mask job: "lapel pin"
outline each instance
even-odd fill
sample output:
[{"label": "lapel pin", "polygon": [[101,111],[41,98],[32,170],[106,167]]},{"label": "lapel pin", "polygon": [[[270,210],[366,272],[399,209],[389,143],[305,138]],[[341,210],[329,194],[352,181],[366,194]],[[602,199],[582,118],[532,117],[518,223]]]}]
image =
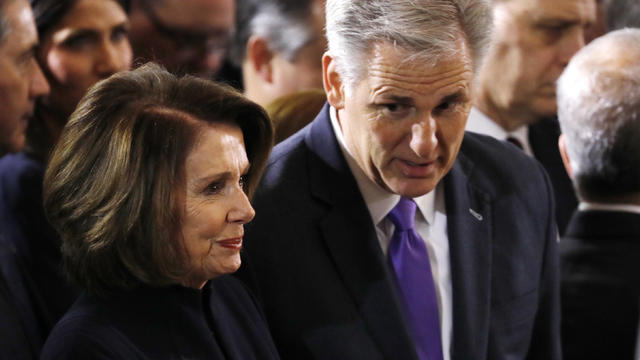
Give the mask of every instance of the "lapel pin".
[{"label": "lapel pin", "polygon": [[477,220],[481,221],[483,220],[483,216],[481,214],[470,208],[469,207],[469,211]]}]

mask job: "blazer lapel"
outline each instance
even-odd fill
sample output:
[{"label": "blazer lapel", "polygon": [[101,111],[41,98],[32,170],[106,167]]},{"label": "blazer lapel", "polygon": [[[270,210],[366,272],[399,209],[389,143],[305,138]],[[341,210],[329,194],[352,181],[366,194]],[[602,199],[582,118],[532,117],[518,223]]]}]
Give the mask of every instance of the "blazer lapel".
[{"label": "blazer lapel", "polygon": [[451,348],[451,360],[461,360],[484,359],[487,353],[489,326],[491,276],[492,214],[489,196],[470,182],[470,176],[473,166],[461,151],[450,172],[445,178],[445,197],[447,213],[447,224],[450,248],[453,306],[453,334]]},{"label": "blazer lapel", "polygon": [[311,182],[311,193],[328,206],[327,215],[321,225],[321,231],[329,252],[341,277],[373,339],[386,359],[416,359],[415,352],[398,305],[384,257],[377,241],[377,236],[366,206],[355,181],[341,152],[329,120],[328,108],[326,104],[323,110],[312,124],[306,139],[312,153],[308,162]]}]

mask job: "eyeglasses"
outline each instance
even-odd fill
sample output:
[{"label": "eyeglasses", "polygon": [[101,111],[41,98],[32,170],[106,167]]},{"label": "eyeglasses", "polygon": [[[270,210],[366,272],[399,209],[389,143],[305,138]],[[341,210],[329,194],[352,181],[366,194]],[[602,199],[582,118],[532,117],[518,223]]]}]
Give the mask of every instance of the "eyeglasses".
[{"label": "eyeglasses", "polygon": [[224,56],[228,50],[230,39],[230,34],[226,33],[216,33],[212,34],[195,31],[167,24],[160,19],[156,13],[154,7],[148,2],[154,0],[140,0],[144,11],[153,25],[160,34],[174,43],[176,47],[176,51],[183,52],[203,52],[212,55]]}]

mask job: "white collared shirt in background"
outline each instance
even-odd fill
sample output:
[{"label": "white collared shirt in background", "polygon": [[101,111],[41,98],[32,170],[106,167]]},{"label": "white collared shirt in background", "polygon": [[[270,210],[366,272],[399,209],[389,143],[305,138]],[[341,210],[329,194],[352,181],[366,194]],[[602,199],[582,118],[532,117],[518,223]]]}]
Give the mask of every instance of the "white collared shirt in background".
[{"label": "white collared shirt in background", "polygon": [[500,126],[483,113],[473,106],[470,111],[465,130],[474,132],[490,136],[500,140],[505,140],[509,137],[516,138],[522,144],[523,150],[528,156],[533,156],[532,149],[528,137],[528,126],[522,126],[511,132],[507,132]]},{"label": "white collared shirt in background", "polygon": [[[435,285],[439,309],[443,352],[444,360],[450,360],[450,348],[452,332],[452,290],[447,222],[444,195],[444,186],[440,182],[434,191],[413,199],[417,205],[415,220],[415,229],[425,242],[428,250],[431,269]],[[396,205],[400,199],[399,195],[388,192],[369,179],[353,157],[344,140],[335,108],[330,107],[330,117],[333,129],[343,154],[357,183],[364,200],[368,208],[373,222],[376,226],[376,231],[381,248],[386,258],[390,241],[393,234],[394,225],[386,216]]]},{"label": "white collared shirt in background", "polygon": [[640,214],[640,206],[632,204],[610,204],[598,203],[584,202],[580,202],[578,208],[581,211],[591,210],[610,211],[614,211],[635,213]]}]

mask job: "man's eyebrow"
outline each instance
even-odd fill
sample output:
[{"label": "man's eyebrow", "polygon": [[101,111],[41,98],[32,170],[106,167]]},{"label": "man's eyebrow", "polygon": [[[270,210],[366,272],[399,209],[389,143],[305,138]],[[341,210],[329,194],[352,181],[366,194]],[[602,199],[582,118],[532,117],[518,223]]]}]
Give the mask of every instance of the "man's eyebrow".
[{"label": "man's eyebrow", "polygon": [[21,53],[20,52],[18,60],[26,60],[35,56],[40,45],[38,42],[34,42],[30,47],[26,49]]},{"label": "man's eyebrow", "polygon": [[384,94],[379,97],[383,100],[390,100],[394,102],[409,105],[414,104],[414,100],[412,97],[395,95],[391,94]]},{"label": "man's eyebrow", "polygon": [[461,89],[451,94],[444,96],[440,102],[442,103],[445,102],[456,102],[465,101],[469,99],[469,95],[468,95],[467,91]]}]

